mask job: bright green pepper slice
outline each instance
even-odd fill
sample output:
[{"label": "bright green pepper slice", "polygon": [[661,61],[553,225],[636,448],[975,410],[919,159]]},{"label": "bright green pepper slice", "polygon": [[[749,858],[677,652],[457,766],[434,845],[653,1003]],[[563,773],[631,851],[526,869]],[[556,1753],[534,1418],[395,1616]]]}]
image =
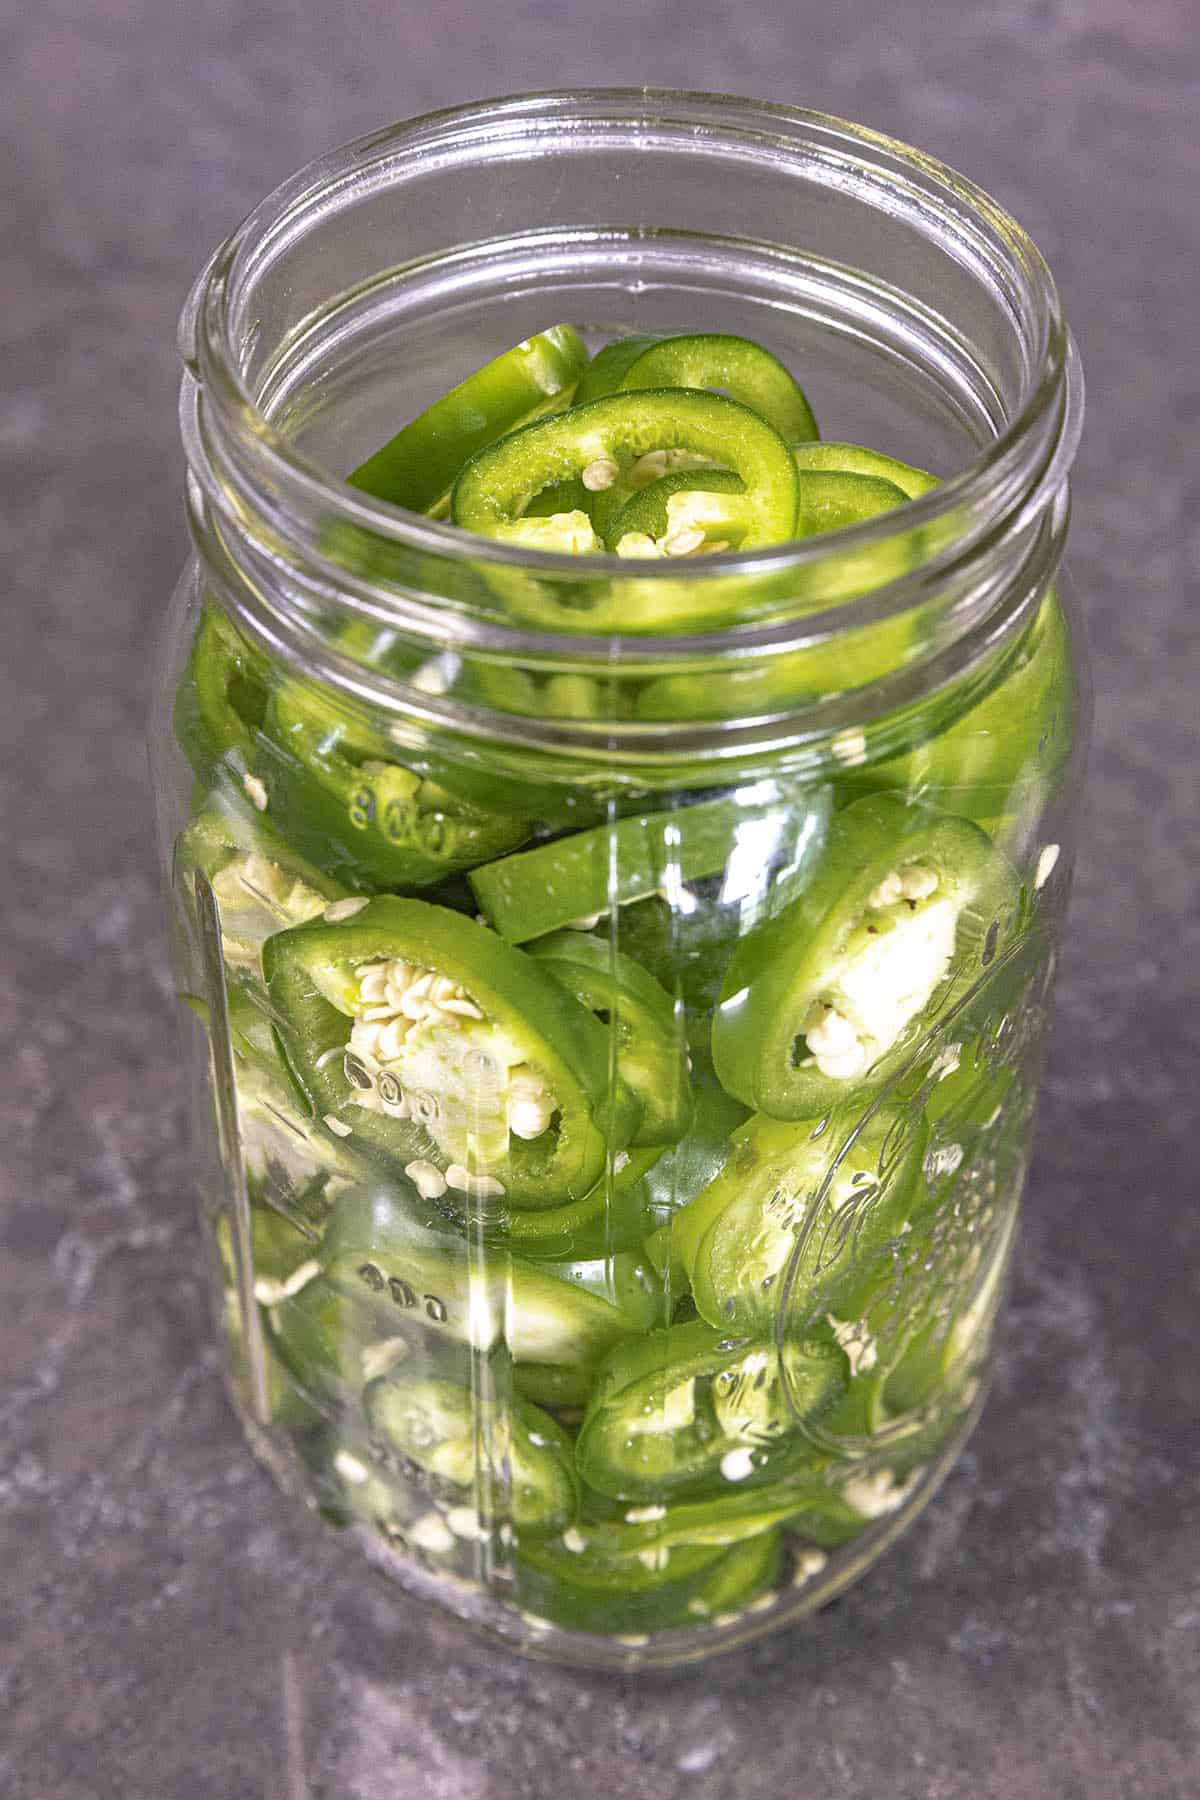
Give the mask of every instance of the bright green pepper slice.
[{"label": "bright green pepper slice", "polygon": [[[657,1553],[574,1551],[558,1537],[521,1542],[518,1558],[519,1598],[524,1611],[570,1629],[600,1634],[646,1634],[698,1621],[699,1615],[689,1614],[689,1602],[701,1595],[705,1580],[716,1572],[730,1552],[711,1545],[683,1545],[663,1557]],[[568,1545],[579,1541],[572,1533],[567,1534]]]},{"label": "bright green pepper slice", "polygon": [[266,942],[264,961],[283,1054],[314,1111],[366,1150],[378,1150],[395,1166],[422,1165],[413,1180],[483,1202],[482,1210],[544,1208],[582,1197],[603,1177],[607,1155],[623,1150],[636,1127],[639,1108],[622,1084],[609,1085],[609,1033],[540,965],[465,916],[425,902],[383,897],[363,902],[350,916],[282,932]]},{"label": "bright green pepper slice", "polygon": [[819,438],[819,430],[807,398],[786,367],[766,349],[750,340],[727,334],[701,333],[671,337],[645,350],[629,367],[621,379],[621,391],[661,388],[720,389],[756,413],[790,441]]},{"label": "bright green pepper slice", "polygon": [[321,868],[305,860],[246,802],[231,789],[216,789],[178,838],[174,854],[174,876],[190,904],[192,878],[199,872],[209,880],[217,905],[223,957],[228,974],[262,991],[261,950],[267,936],[322,915],[328,905],[346,896],[347,889]]},{"label": "bright green pepper slice", "polygon": [[[814,1447],[797,1430],[797,1420],[816,1420],[836,1404],[846,1386],[849,1362],[828,1327],[817,1327],[808,1339],[783,1344],[729,1337],[700,1321],[647,1335],[616,1350],[602,1369],[576,1444],[577,1465],[586,1485],[617,1499],[656,1502],[668,1496],[703,1493],[737,1484],[759,1484],[813,1463]],[[780,1358],[788,1380],[785,1394]]]},{"label": "bright green pepper slice", "polygon": [[649,1229],[643,1180],[647,1169],[662,1156],[661,1146],[621,1151],[614,1159],[613,1168],[583,1199],[547,1209],[511,1213],[499,1224],[496,1235],[521,1255],[534,1258],[587,1260],[640,1248]]},{"label": "bright green pepper slice", "polygon": [[[281,1283],[281,1297],[265,1307],[269,1337],[300,1390],[326,1412],[352,1412],[359,1406],[366,1383],[402,1363],[407,1380],[468,1373],[469,1356],[463,1344],[413,1323],[408,1316],[389,1316],[384,1324],[366,1296],[361,1297],[319,1273],[296,1292]],[[326,1252],[319,1247],[314,1260],[318,1260]]]},{"label": "bright green pepper slice", "polygon": [[605,548],[622,555],[655,555],[670,541],[671,533],[700,528],[706,540],[696,548],[714,550],[738,545],[743,535],[747,516],[744,481],[730,470],[711,468],[682,470],[664,476],[634,494],[615,511],[604,532]]},{"label": "bright green pepper slice", "polygon": [[569,1522],[577,1512],[579,1492],[571,1442],[559,1425],[546,1413],[518,1395],[507,1401],[486,1399],[455,1381],[411,1379],[403,1363],[393,1373],[370,1383],[364,1394],[364,1406],[373,1445],[417,1468],[426,1477],[470,1499],[485,1519],[500,1513],[522,1527],[549,1530]]},{"label": "bright green pepper slice", "polygon": [[174,733],[199,780],[210,783],[221,770],[236,785],[253,779],[256,753],[255,733],[264,716],[270,688],[270,668],[215,603],[203,608],[188,662],[175,697]]},{"label": "bright green pepper slice", "polygon": [[882,479],[897,487],[906,499],[914,499],[938,485],[938,478],[886,455],[855,444],[824,441],[793,443],[793,453],[802,478],[808,472],[835,472]]},{"label": "bright green pepper slice", "polygon": [[575,393],[575,405],[581,405],[617,391],[627,370],[646,350],[660,340],[651,334],[634,334],[613,340],[598,350],[583,373]]},{"label": "bright green pepper slice", "polygon": [[539,333],[493,360],[443,396],[400,431],[347,477],[350,486],[420,513],[435,509],[445,500],[463,463],[495,440],[568,400],[589,362],[587,349],[572,325],[560,324]]},{"label": "bright green pepper slice", "polygon": [[783,844],[795,841],[800,861],[806,863],[808,843],[828,807],[820,789],[789,789],[769,782],[757,783],[733,796],[694,803],[674,810],[634,815],[506,857],[471,872],[469,879],[483,912],[504,938],[519,944],[587,919],[592,922],[614,908],[684,883],[720,873],[740,857],[767,863]]},{"label": "bright green pepper slice", "polygon": [[763,1531],[726,1547],[686,1542],[669,1547],[648,1545],[629,1532],[630,1543],[593,1541],[586,1528],[574,1528],[559,1538],[521,1544],[518,1560],[519,1591],[524,1608],[569,1629],[608,1634],[639,1636],[730,1618],[779,1581],[783,1564],[783,1543],[778,1533]]},{"label": "bright green pepper slice", "polygon": [[[797,468],[785,442],[773,428],[746,407],[717,395],[684,390],[650,391],[614,394],[524,428],[475,456],[460,473],[452,498],[452,518],[457,525],[508,542],[529,543],[535,521],[526,526],[522,518],[530,502],[546,487],[602,464],[628,470],[644,455],[661,449],[682,448],[731,467],[745,484],[748,522],[743,548],[787,541],[794,529],[798,488]],[[579,547],[598,548],[585,518],[592,541]]]},{"label": "bright green pepper slice", "polygon": [[848,772],[842,784],[849,793],[884,787],[943,811],[970,818],[1003,842],[1021,826],[1023,817],[1037,818],[1070,750],[1077,702],[1066,623],[1057,596],[1051,591],[1021,642],[999,662],[993,682],[975,704],[903,754]]},{"label": "bright green pepper slice", "polygon": [[925,1129],[899,1109],[885,1104],[873,1110],[862,1123],[825,1117],[795,1122],[756,1116],[733,1132],[726,1161],[712,1182],[673,1218],[669,1246],[686,1271],[699,1314],[712,1325],[756,1337],[768,1337],[777,1327],[785,1278],[790,1282],[789,1317],[855,1314],[860,1290],[874,1278],[891,1242],[906,1228],[918,1196]]},{"label": "bright green pepper slice", "polygon": [[542,1265],[469,1244],[427,1205],[423,1216],[415,1197],[409,1204],[400,1194],[357,1189],[338,1198],[317,1256],[327,1280],[354,1302],[354,1318],[364,1306],[369,1316],[372,1342],[415,1328],[451,1346],[464,1346],[485,1357],[503,1342],[517,1366],[516,1379],[537,1370],[563,1371],[570,1377],[556,1399],[575,1401],[587,1391],[600,1359],[624,1338],[643,1329],[650,1310],[642,1285],[615,1281],[603,1296]]},{"label": "bright green pepper slice", "polygon": [[527,819],[480,809],[390,758],[365,730],[357,734],[345,716],[295,681],[277,687],[258,738],[258,763],[274,823],[302,851],[350,885],[420,888],[516,847],[529,835]]},{"label": "bright green pepper slice", "polygon": [[687,1130],[692,1110],[691,1092],[671,997],[640,964],[596,938],[579,932],[560,932],[534,942],[528,951],[615,1034],[618,1074],[642,1104],[642,1120],[632,1142],[638,1147],[676,1143]]},{"label": "bright green pepper slice", "polygon": [[1011,866],[976,826],[879,794],[860,799],[834,817],[819,866],[805,891],[776,917],[743,940],[729,965],[713,1030],[712,1051],[718,1076],[728,1092],[777,1119],[806,1119],[866,1098],[895,1073],[922,1032],[984,974],[1015,928],[1020,888]]}]

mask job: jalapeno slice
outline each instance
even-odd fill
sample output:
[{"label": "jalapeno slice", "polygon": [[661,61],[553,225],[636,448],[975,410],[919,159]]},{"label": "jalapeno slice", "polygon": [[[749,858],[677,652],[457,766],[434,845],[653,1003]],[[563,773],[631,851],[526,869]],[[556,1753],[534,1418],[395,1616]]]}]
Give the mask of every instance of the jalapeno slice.
[{"label": "jalapeno slice", "polygon": [[[650,1228],[643,1177],[647,1169],[663,1155],[660,1146],[620,1151],[613,1159],[613,1167],[582,1200],[547,1209],[511,1213],[498,1224],[497,1236],[510,1243],[520,1255],[535,1258],[588,1260],[640,1248]],[[475,1220],[473,1226],[487,1234],[486,1221]]]},{"label": "jalapeno slice", "polygon": [[748,517],[743,480],[731,471],[715,468],[698,468],[665,475],[626,500],[607,523],[604,534],[606,548],[622,556],[663,556],[729,549],[741,543]]},{"label": "jalapeno slice", "polygon": [[914,499],[938,485],[938,478],[891,457],[859,445],[843,442],[820,441],[793,444],[793,453],[802,478],[812,472],[834,472],[884,480],[895,486],[905,499]]},{"label": "jalapeno slice", "polygon": [[819,430],[807,398],[786,367],[770,351],[750,340],[729,334],[701,333],[670,337],[646,349],[627,369],[620,382],[622,391],[660,388],[719,389],[755,412],[789,441],[819,438]]},{"label": "jalapeno slice", "polygon": [[[664,449],[684,449],[730,467],[745,484],[748,524],[742,547],[753,548],[790,539],[795,526],[798,480],[794,459],[780,434],[746,407],[717,395],[674,389],[614,394],[524,428],[475,456],[460,473],[451,500],[454,523],[504,541],[527,542],[529,527],[521,522],[529,502],[551,484],[603,467],[606,471],[630,469],[643,456]],[[579,549],[599,547],[581,540]]]},{"label": "jalapeno slice", "polygon": [[338,1134],[379,1153],[436,1197],[450,1189],[494,1213],[500,1201],[515,1209],[548,1207],[585,1196],[603,1176],[607,1155],[621,1151],[636,1128],[639,1108],[624,1086],[609,1087],[607,1034],[598,1021],[536,962],[462,915],[425,902],[384,897],[364,902],[352,915],[293,929],[268,939],[264,959],[283,1054],[312,1107]]},{"label": "jalapeno slice", "polygon": [[598,939],[578,932],[561,932],[536,941],[528,951],[615,1035],[618,1074],[642,1104],[642,1119],[632,1142],[640,1147],[673,1143],[685,1134],[691,1115],[691,1094],[685,1059],[682,1054],[671,997],[640,964]]},{"label": "jalapeno slice", "polygon": [[420,513],[437,507],[445,498],[464,463],[487,445],[556,405],[566,404],[589,361],[587,349],[572,325],[559,324],[520,343],[468,377],[404,427],[347,478],[350,486]]},{"label": "jalapeno slice", "polygon": [[921,1032],[982,975],[1015,928],[1019,890],[1012,867],[977,827],[882,794],[865,797],[834,816],[821,860],[808,887],[792,904],[741,943],[729,966],[713,1031],[713,1060],[722,1085],[747,1104],[780,1119],[816,1118],[850,1100],[862,1100],[885,1083]]},{"label": "jalapeno slice", "polygon": [[843,784],[847,793],[882,788],[902,792],[923,803],[973,820],[1004,843],[1019,832],[1023,815],[1037,817],[1069,751],[1077,702],[1066,624],[1058,597],[1051,592],[1017,647],[999,661],[992,684],[974,705],[902,754],[848,773]]},{"label": "jalapeno slice", "polygon": [[592,923],[612,909],[676,885],[722,872],[744,845],[744,857],[770,861],[778,852],[780,840],[795,840],[801,861],[806,861],[810,841],[828,813],[820,788],[787,790],[771,782],[754,784],[729,797],[695,803],[669,811],[634,815],[515,854],[471,871],[469,879],[483,912],[505,939],[518,944],[584,921]]},{"label": "jalapeno slice", "polygon": [[255,731],[264,717],[270,688],[270,668],[214,602],[203,606],[189,660],[175,696],[174,734],[200,781],[210,782],[221,772],[235,785],[242,785],[254,797]]},{"label": "jalapeno slice", "polygon": [[618,391],[625,373],[636,360],[659,339],[652,334],[631,334],[611,341],[597,350],[581,377],[575,393],[575,404],[580,405]]},{"label": "jalapeno slice", "polygon": [[[535,1617],[584,1632],[645,1634],[697,1621],[688,1611],[690,1601],[701,1595],[705,1580],[716,1572],[730,1551],[709,1545],[683,1545],[663,1556],[660,1552],[587,1550],[585,1531],[570,1531],[561,1537],[521,1543],[518,1558],[518,1590],[523,1610]],[[582,1540],[586,1546],[578,1551],[573,1546]]]},{"label": "jalapeno slice", "polygon": [[819,1317],[854,1311],[857,1293],[874,1276],[891,1242],[905,1229],[917,1199],[925,1132],[899,1108],[881,1105],[862,1122],[826,1117],[795,1122],[757,1116],[735,1130],[721,1172],[672,1220],[670,1245],[685,1270],[699,1314],[713,1326],[765,1338],[778,1323],[786,1277],[790,1281],[792,1317],[800,1310]]},{"label": "jalapeno slice", "polygon": [[784,1560],[783,1541],[777,1532],[762,1531],[724,1548],[705,1543],[650,1544],[627,1532],[627,1542],[593,1535],[587,1526],[577,1526],[552,1539],[520,1545],[517,1582],[525,1609],[573,1630],[635,1636],[714,1621],[724,1623],[779,1582]]},{"label": "jalapeno slice", "polygon": [[398,762],[364,730],[356,734],[349,719],[295,682],[286,682],[274,691],[258,741],[257,763],[273,822],[300,850],[351,885],[421,888],[515,847],[530,834],[528,820],[474,806]]},{"label": "jalapeno slice", "polygon": [[318,1258],[325,1278],[353,1303],[347,1334],[370,1330],[368,1342],[392,1340],[396,1333],[417,1329],[431,1339],[485,1356],[503,1342],[518,1368],[517,1379],[536,1370],[564,1371],[571,1379],[562,1384],[560,1399],[576,1399],[586,1390],[602,1357],[629,1334],[642,1330],[647,1311],[644,1291],[627,1291],[615,1281],[603,1296],[543,1265],[468,1244],[430,1204],[384,1192],[356,1188],[338,1198],[323,1236]]},{"label": "jalapeno slice", "polygon": [[[576,1444],[577,1467],[587,1485],[617,1499],[654,1501],[673,1494],[694,1494],[743,1483],[758,1484],[812,1463],[815,1452],[797,1429],[798,1420],[815,1420],[834,1406],[846,1386],[849,1362],[828,1328],[818,1328],[810,1338],[778,1347],[772,1341],[729,1337],[699,1321],[646,1336],[618,1350],[602,1370]],[[787,1371],[787,1393],[781,1376],[780,1357]]]},{"label": "jalapeno slice", "polygon": [[191,879],[199,872],[209,880],[217,906],[223,958],[228,973],[260,990],[263,986],[261,954],[264,941],[276,932],[321,916],[329,905],[347,896],[347,889],[318,866],[299,856],[284,837],[270,828],[251,806],[226,790],[215,790],[178,838],[173,855],[175,878],[190,899]]},{"label": "jalapeno slice", "polygon": [[457,1382],[408,1379],[403,1368],[368,1385],[362,1400],[373,1443],[451,1493],[469,1497],[484,1519],[498,1513],[527,1528],[551,1529],[569,1522],[577,1511],[579,1490],[571,1442],[559,1425],[546,1413],[518,1395],[507,1401],[489,1400]]}]

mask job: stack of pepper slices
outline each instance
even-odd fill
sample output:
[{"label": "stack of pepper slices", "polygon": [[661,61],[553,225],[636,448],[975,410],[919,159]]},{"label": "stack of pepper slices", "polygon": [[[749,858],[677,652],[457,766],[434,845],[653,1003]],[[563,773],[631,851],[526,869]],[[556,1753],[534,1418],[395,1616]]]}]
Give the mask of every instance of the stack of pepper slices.
[{"label": "stack of pepper slices", "polygon": [[[175,727],[198,784],[175,864],[193,928],[215,920],[222,957],[192,1001],[233,1058],[241,1171],[249,1191],[257,1317],[251,1334],[236,1301],[232,1233],[218,1231],[229,1274],[228,1328],[255,1406],[295,1440],[328,1510],[369,1524],[425,1564],[483,1583],[536,1620],[626,1637],[729,1619],[817,1571],[825,1553],[895,1506],[967,1406],[977,1313],[950,1320],[934,1283],[906,1293],[904,1271],[927,1266],[937,1239],[922,1164],[938,1115],[993,1119],[1005,1081],[964,1052],[916,1094],[892,1092],[918,1041],[1020,931],[1019,881],[1006,853],[1032,745],[1045,736],[1061,691],[1064,628],[1052,595],[992,689],[962,718],[887,762],[817,784],[767,778],[732,793],[626,799],[516,784],[428,750],[409,763],[380,732],[280,665],[206,600],[178,695]],[[934,478],[860,446],[821,442],[806,396],[776,356],[735,336],[621,337],[590,356],[573,328],[557,325],[501,356],[433,404],[349,477],[362,491],[521,548],[681,564],[678,582],[610,584],[619,608],[661,584],[667,615],[599,616],[592,629],[667,629],[736,618],[738,584],[686,581],[683,558],[758,549],[866,519],[926,492]],[[545,624],[546,587],[501,561],[491,566],[499,599]],[[352,625],[346,650],[390,668],[388,638]],[[420,688],[454,686],[444,660],[391,668]],[[919,1422],[879,1466],[869,1440],[902,1417]],[[587,711],[586,685],[563,677],[548,710]],[[806,1323],[776,1343],[785,1280]]]}]

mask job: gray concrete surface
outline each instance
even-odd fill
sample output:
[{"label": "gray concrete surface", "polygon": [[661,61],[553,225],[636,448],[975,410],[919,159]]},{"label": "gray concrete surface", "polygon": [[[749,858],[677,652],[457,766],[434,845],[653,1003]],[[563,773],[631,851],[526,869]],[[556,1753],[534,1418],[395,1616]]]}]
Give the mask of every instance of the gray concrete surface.
[{"label": "gray concrete surface", "polygon": [[[516,0],[502,8],[247,0],[47,0],[2,13],[0,560],[7,586],[0,723],[4,805],[0,1001],[5,1046],[0,1301],[0,1793],[13,1800],[536,1800],[595,1792],[615,1800],[1119,1800],[1191,1800],[1200,1788],[1200,1407],[1197,1403],[1197,576],[1200,559],[1200,363],[1196,362],[1200,51],[1192,0],[905,0],[833,7],[800,0],[566,7]],[[527,1667],[422,1614],[285,1506],[245,1451],[218,1384],[207,1333],[140,739],[157,620],[185,550],[175,419],[174,312],[200,259],[262,192],[323,147],[425,106],[507,89],[634,78],[794,99],[865,120],[940,153],[995,191],[1030,227],[1057,269],[1088,368],[1091,410],[1078,476],[1073,568],[1091,617],[1100,698],[1087,823],[1028,1217],[996,1393],[969,1453],[923,1521],[875,1573],[816,1623],[706,1668],[666,1678],[604,1679]]]}]

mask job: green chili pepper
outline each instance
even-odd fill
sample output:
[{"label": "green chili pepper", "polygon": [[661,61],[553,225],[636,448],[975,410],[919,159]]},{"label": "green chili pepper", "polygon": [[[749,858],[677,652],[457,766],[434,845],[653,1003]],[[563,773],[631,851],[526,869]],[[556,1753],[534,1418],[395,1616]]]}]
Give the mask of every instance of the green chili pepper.
[{"label": "green chili pepper", "polygon": [[642,1119],[632,1143],[639,1146],[675,1143],[687,1129],[693,1105],[671,997],[640,964],[593,937],[577,932],[560,932],[534,942],[529,952],[615,1034],[618,1073],[642,1105]]},{"label": "green chili pepper", "polygon": [[484,1518],[496,1512],[525,1528],[553,1529],[574,1518],[579,1492],[570,1439],[550,1416],[518,1395],[508,1402],[473,1394],[467,1386],[447,1381],[410,1379],[402,1364],[396,1373],[371,1382],[364,1395],[364,1407],[373,1440],[441,1485],[470,1498]]},{"label": "green chili pepper", "polygon": [[733,1132],[726,1161],[711,1183],[672,1219],[669,1246],[685,1270],[700,1315],[712,1325],[762,1338],[777,1329],[785,1276],[791,1282],[790,1318],[856,1312],[858,1291],[874,1279],[891,1242],[905,1229],[916,1204],[925,1131],[900,1109],[884,1105],[861,1122],[825,1117],[796,1122],[756,1116]]},{"label": "green chili pepper", "polygon": [[272,820],[303,851],[351,885],[421,888],[517,846],[530,834],[528,820],[481,809],[396,761],[384,746],[298,682],[286,682],[275,689],[258,742],[258,761]]},{"label": "green chili pepper", "polygon": [[178,838],[173,858],[175,880],[190,901],[192,880],[198,872],[209,880],[217,905],[225,969],[262,992],[261,950],[267,936],[322,915],[329,904],[347,896],[347,889],[322,869],[304,859],[250,805],[228,789],[215,790]]},{"label": "green chili pepper", "polygon": [[745,338],[724,334],[701,333],[672,337],[646,349],[627,369],[620,382],[622,391],[662,388],[720,389],[759,415],[790,441],[819,438],[819,430],[806,397],[785,366],[765,348]]},{"label": "green chili pepper", "polygon": [[605,530],[605,548],[626,556],[665,553],[673,532],[702,531],[705,540],[695,548],[713,550],[739,544],[744,534],[748,515],[743,480],[731,471],[714,468],[702,468],[665,475],[634,494],[615,511]]},{"label": "green chili pepper", "polygon": [[[849,1363],[827,1327],[818,1327],[808,1339],[778,1348],[771,1342],[726,1337],[702,1321],[647,1335],[617,1349],[602,1369],[576,1444],[577,1465],[585,1482],[597,1491],[625,1500],[656,1501],[668,1495],[705,1493],[723,1485],[758,1484],[811,1464],[815,1453],[807,1439],[797,1434],[798,1419],[816,1419],[835,1405],[846,1385]],[[786,1394],[781,1376],[780,1357],[787,1372]]]},{"label": "green chili pepper", "polygon": [[1022,640],[998,658],[991,685],[971,707],[902,754],[846,774],[843,783],[846,792],[885,787],[946,812],[970,818],[1003,841],[1019,828],[1023,815],[1038,816],[1047,792],[1059,775],[1073,739],[1077,697],[1070,674],[1071,656],[1065,621],[1057,596],[1051,591]]},{"label": "green chili pepper", "polygon": [[657,337],[647,334],[635,334],[613,340],[598,350],[581,376],[575,395],[575,405],[582,405],[617,391],[627,370],[646,350],[659,341]]},{"label": "green chili pepper", "polygon": [[698,802],[669,811],[634,815],[518,853],[472,871],[469,880],[482,909],[504,938],[520,943],[586,920],[591,924],[613,908],[731,868],[735,878],[743,860],[760,867],[774,862],[782,845],[794,844],[802,864],[829,805],[819,788],[787,790],[771,782],[753,784],[726,798]]},{"label": "green chili pepper", "polygon": [[247,791],[252,794],[256,752],[255,733],[264,715],[270,688],[270,669],[264,658],[255,650],[213,601],[203,606],[189,660],[175,697],[174,733],[198,778],[207,783],[222,775],[235,786],[250,781]]},{"label": "green chili pepper", "polygon": [[727,972],[711,1041],[715,1066],[723,1085],[737,1097],[778,1119],[814,1118],[844,1103],[862,1101],[885,1083],[923,1031],[985,972],[1015,928],[1019,886],[1011,867],[976,826],[879,794],[857,801],[834,817],[819,866],[805,891],[781,913],[741,941]]},{"label": "green chili pepper", "polygon": [[[680,390],[614,394],[525,428],[476,455],[461,472],[452,495],[452,516],[456,524],[508,542],[531,543],[535,522],[522,521],[527,505],[550,484],[577,476],[598,479],[592,471],[629,468],[646,454],[679,447],[728,464],[745,483],[748,523],[743,545],[747,548],[788,540],[795,524],[798,480],[794,461],[779,433],[750,410],[720,396]],[[596,547],[587,519],[579,547]]]},{"label": "green chili pepper", "polygon": [[905,499],[914,499],[938,485],[938,478],[888,456],[855,444],[823,441],[793,444],[793,453],[802,478],[809,472],[834,472],[884,480],[898,488]]},{"label": "green chili pepper", "polygon": [[338,1198],[317,1253],[325,1278],[355,1305],[351,1317],[365,1322],[348,1328],[348,1335],[369,1330],[368,1343],[416,1330],[441,1343],[486,1357],[502,1342],[523,1375],[550,1368],[571,1376],[557,1404],[586,1393],[599,1360],[626,1336],[641,1330],[654,1312],[651,1289],[622,1267],[602,1295],[545,1265],[469,1244],[432,1208],[387,1192],[355,1189]]},{"label": "green chili pepper", "polygon": [[430,511],[444,500],[464,463],[488,444],[567,400],[588,364],[588,352],[574,328],[562,323],[521,343],[481,368],[409,423],[347,478],[351,486],[417,512]]},{"label": "green chili pepper", "polygon": [[350,916],[297,928],[269,938],[263,954],[282,1052],[315,1113],[365,1151],[382,1153],[396,1172],[416,1165],[409,1178],[441,1195],[451,1188],[495,1213],[499,1199],[514,1209],[550,1207],[586,1195],[603,1176],[606,1156],[623,1149],[636,1129],[639,1107],[623,1084],[609,1085],[609,1033],[538,963],[462,915],[427,903],[386,897],[365,902]]}]

